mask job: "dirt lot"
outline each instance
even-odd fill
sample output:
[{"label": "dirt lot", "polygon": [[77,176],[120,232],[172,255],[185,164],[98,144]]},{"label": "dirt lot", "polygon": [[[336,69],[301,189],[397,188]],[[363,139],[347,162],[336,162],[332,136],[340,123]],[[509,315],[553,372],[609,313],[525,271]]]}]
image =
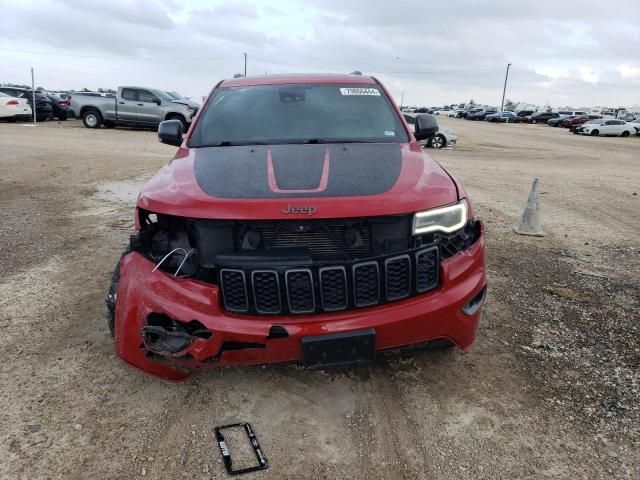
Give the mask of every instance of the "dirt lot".
[{"label": "dirt lot", "polygon": [[[226,478],[211,431],[212,427],[241,420],[253,423],[271,467],[248,478],[488,478],[618,478],[640,477],[639,333],[640,285],[640,138],[584,138],[544,126],[504,125],[444,119],[460,136],[457,149],[430,152],[462,180],[488,230],[490,291],[476,345],[469,353],[435,351],[383,356],[372,365],[328,371],[305,371],[292,366],[230,368],[197,375],[186,384],[170,384],[134,371],[115,358],[106,322],[104,301],[109,276],[131,230],[136,188],[170,158],[174,150],[157,142],[153,131],[87,130],[77,122],[48,123],[37,127],[0,124],[0,324],[3,340],[0,373],[0,477],[9,479],[168,478]],[[533,177],[540,177],[546,238],[518,237],[510,230],[523,208]]]}]

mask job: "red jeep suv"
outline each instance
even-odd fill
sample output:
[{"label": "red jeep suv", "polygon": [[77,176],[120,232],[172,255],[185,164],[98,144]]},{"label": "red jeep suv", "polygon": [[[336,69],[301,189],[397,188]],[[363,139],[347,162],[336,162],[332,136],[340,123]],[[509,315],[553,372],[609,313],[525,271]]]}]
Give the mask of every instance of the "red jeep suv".
[{"label": "red jeep suv", "polygon": [[418,344],[446,344],[465,349],[474,341],[486,290],[483,230],[461,185],[445,169],[422,152],[419,142],[438,131],[435,116],[417,115],[414,134],[383,86],[374,78],[358,75],[284,75],[225,79],[214,88],[185,135],[180,121],[168,120],[159,125],[159,141],[179,147],[173,159],[144,186],[138,198],[135,219],[136,230],[115,271],[107,300],[110,326],[117,354],[126,362],[145,371],[171,380],[183,380],[197,369],[235,364],[298,362],[309,367],[372,360],[378,351]]}]

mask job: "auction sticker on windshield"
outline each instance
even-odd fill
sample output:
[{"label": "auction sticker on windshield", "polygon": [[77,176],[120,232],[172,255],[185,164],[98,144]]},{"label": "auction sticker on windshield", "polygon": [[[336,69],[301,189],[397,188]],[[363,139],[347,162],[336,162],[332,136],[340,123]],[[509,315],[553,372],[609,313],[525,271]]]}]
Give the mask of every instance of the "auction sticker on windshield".
[{"label": "auction sticker on windshield", "polygon": [[380,96],[379,90],[372,88],[340,88],[341,93],[344,97],[344,95],[367,95]]}]

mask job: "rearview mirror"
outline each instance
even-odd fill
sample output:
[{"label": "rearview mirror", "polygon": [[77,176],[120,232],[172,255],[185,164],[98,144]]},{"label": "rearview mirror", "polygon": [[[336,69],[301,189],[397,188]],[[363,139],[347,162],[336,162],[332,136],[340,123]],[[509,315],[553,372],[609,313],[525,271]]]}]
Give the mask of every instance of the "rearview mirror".
[{"label": "rearview mirror", "polygon": [[181,146],[183,138],[182,137],[183,132],[182,131],[183,128],[181,120],[167,120],[160,123],[158,127],[158,138],[161,143],[176,146]]},{"label": "rearview mirror", "polygon": [[420,114],[415,117],[415,131],[414,135],[417,140],[425,140],[429,138],[438,132],[439,128],[438,124],[437,119],[434,115],[430,114]]}]

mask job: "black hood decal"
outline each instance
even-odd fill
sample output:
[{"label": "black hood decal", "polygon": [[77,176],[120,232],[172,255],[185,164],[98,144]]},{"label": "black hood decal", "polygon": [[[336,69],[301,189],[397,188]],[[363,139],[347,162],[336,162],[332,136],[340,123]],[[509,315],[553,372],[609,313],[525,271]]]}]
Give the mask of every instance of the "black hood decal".
[{"label": "black hood decal", "polygon": [[402,152],[399,144],[321,144],[317,145],[289,145],[195,148],[194,169],[196,179],[201,189],[210,196],[221,198],[253,199],[261,198],[329,197],[362,196],[381,194],[391,189],[397,183],[402,166]]}]

